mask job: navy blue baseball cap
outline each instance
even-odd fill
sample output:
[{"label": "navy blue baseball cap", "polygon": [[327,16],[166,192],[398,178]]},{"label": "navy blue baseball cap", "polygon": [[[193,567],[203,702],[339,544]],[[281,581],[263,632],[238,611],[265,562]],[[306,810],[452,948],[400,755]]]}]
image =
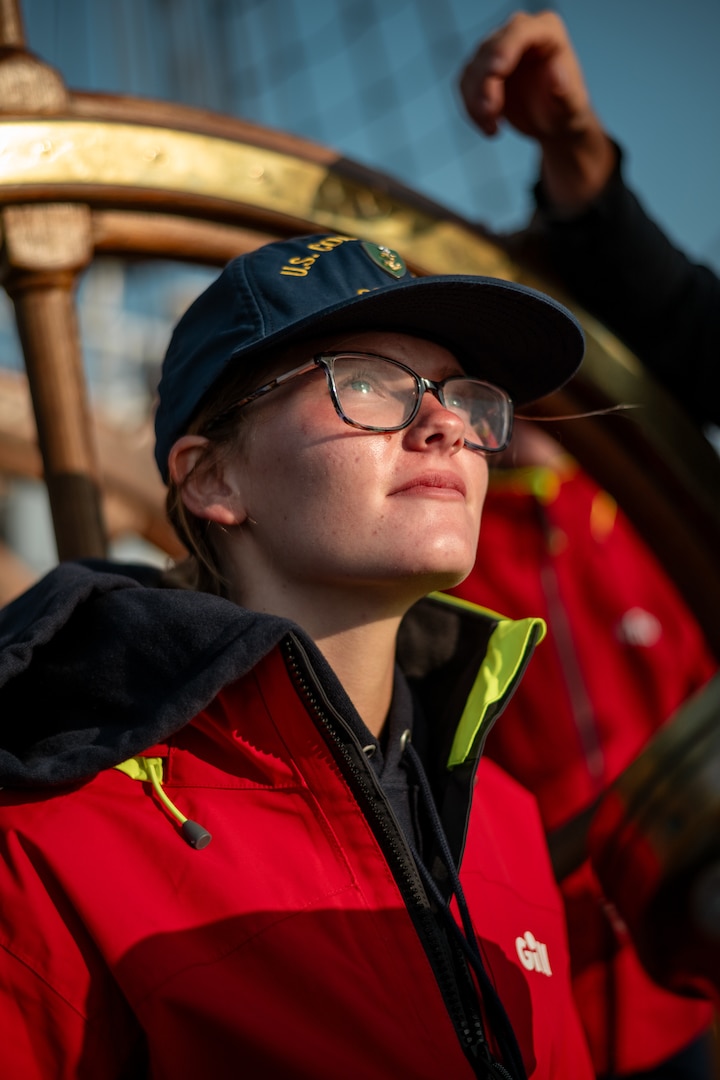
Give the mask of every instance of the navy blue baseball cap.
[{"label": "navy blue baseball cap", "polygon": [[431,340],[451,350],[467,373],[502,387],[517,405],[539,398],[562,386],[578,368],[584,352],[584,337],[578,322],[562,305],[540,292],[505,280],[469,275],[413,276],[398,253],[386,247],[344,235],[311,235],[273,242],[233,259],[214,282],[196,299],[175,327],[163,364],[155,421],[157,465],[167,482],[169,452],[205,401],[213,387],[240,363],[262,368],[263,357],[270,349],[340,332],[373,330],[399,332]]}]

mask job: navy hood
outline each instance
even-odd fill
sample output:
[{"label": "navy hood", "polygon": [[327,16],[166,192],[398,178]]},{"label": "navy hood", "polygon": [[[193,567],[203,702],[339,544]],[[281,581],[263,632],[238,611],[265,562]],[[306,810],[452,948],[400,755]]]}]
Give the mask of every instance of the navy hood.
[{"label": "navy hood", "polygon": [[[303,634],[288,620],[249,612],[222,598],[183,589],[153,588],[160,583],[160,572],[148,567],[88,563],[64,563],[0,612],[0,786],[63,784],[95,774],[167,739],[207,705],[225,684],[243,676],[291,630]],[[304,637],[304,645],[312,652],[314,646]]]}]

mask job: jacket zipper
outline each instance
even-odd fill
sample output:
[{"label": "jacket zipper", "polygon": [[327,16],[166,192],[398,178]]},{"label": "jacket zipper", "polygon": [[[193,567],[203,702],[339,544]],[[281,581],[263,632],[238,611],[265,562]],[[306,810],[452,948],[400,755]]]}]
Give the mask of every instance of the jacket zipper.
[{"label": "jacket zipper", "polygon": [[485,1036],[475,991],[469,978],[467,991],[463,994],[451,965],[446,945],[430,907],[426,892],[391,808],[353,732],[329,702],[314,672],[308,655],[296,635],[290,634],[283,643],[283,650],[289,671],[306,704],[319,722],[351,788],[357,797],[359,791],[367,805],[369,818],[397,882],[425,950],[460,1042],[478,1077],[487,1077],[489,1067],[497,1075],[513,1078],[498,1061],[493,1061]]}]

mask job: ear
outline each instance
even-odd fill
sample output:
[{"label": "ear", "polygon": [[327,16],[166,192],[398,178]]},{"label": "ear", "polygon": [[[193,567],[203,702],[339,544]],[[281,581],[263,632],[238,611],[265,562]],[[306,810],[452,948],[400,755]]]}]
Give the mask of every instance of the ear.
[{"label": "ear", "polygon": [[195,435],[185,435],[175,442],[169,454],[168,463],[170,477],[178,488],[186,508],[197,517],[228,526],[241,524],[247,516],[244,510],[237,490],[228,482],[222,462],[217,460],[205,460],[209,439]]}]

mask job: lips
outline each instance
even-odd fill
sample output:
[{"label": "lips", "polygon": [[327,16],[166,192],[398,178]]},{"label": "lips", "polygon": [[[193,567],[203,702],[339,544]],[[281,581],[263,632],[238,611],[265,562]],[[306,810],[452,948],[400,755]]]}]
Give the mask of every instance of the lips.
[{"label": "lips", "polygon": [[391,495],[416,492],[419,494],[425,492],[435,491],[439,494],[445,491],[449,493],[456,492],[464,497],[466,493],[466,486],[462,479],[455,474],[432,472],[413,477],[400,485],[390,493]]}]

